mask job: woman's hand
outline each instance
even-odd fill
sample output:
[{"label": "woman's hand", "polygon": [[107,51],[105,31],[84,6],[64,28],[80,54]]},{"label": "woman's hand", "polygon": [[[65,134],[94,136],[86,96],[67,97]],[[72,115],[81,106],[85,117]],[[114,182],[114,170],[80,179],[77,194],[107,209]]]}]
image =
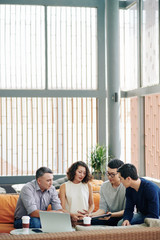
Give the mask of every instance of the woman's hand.
[{"label": "woman's hand", "polygon": [[79,220],[83,219],[84,215],[83,215],[79,213],[77,214],[72,214],[74,213],[70,214],[71,218],[72,221],[75,222]]},{"label": "woman's hand", "polygon": [[82,215],[86,215],[90,213],[86,210],[84,208],[83,211],[77,211],[78,213]]}]

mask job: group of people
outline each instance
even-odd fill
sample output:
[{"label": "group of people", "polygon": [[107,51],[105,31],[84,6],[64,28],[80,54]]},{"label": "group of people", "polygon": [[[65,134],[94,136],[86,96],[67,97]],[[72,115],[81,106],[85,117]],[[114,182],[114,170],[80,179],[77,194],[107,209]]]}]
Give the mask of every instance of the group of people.
[{"label": "group of people", "polygon": [[82,161],[77,161],[71,165],[67,172],[68,181],[60,186],[59,195],[54,186],[53,185],[53,173],[51,169],[44,167],[39,168],[36,172],[36,179],[24,185],[20,193],[15,212],[14,228],[22,228],[22,216],[26,215],[30,216],[30,228],[40,228],[41,226],[39,215],[39,211],[46,211],[51,203],[51,211],[68,212],[70,215],[73,222],[76,222],[86,216],[94,217],[95,216],[100,216],[106,213],[110,213],[110,216],[102,218],[92,218],[91,223],[93,225],[125,226],[143,223],[145,218],[159,218],[160,214],[160,188],[152,182],[138,176],[136,167],[132,164],[127,163],[125,164],[120,159],[111,159],[108,164],[106,173],[109,179],[103,183],[100,190],[100,196],[99,209],[95,212],[93,212],[94,208],[93,193],[91,183],[92,176],[86,163]]}]

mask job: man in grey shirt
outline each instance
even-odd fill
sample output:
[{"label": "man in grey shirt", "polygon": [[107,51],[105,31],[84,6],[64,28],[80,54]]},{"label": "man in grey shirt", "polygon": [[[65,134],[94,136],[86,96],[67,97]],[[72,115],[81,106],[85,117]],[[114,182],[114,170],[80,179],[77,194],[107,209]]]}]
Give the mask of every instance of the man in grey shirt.
[{"label": "man in grey shirt", "polygon": [[112,214],[109,217],[92,219],[91,223],[93,224],[91,225],[105,225],[116,226],[119,220],[122,219],[124,211],[125,205],[125,194],[126,190],[122,183],[120,183],[120,180],[117,172],[118,168],[124,164],[121,160],[117,159],[113,159],[109,161],[108,166],[107,177],[108,175],[108,180],[102,184],[100,191],[100,198],[99,209],[95,212],[94,212],[89,216],[93,217],[98,216],[108,213]]},{"label": "man in grey shirt", "polygon": [[32,181],[27,183],[22,189],[16,206],[14,217],[15,217],[14,226],[16,228],[22,228],[22,219],[21,221],[22,216],[26,216],[26,215],[30,216],[30,228],[41,228],[40,220],[39,215],[39,211],[46,211],[49,205],[51,204],[52,210],[50,211],[62,211],[62,207],[60,203],[60,199],[58,198],[58,194],[54,186],[52,185],[53,181],[53,174],[52,170],[46,167],[40,167],[36,172],[36,179]]}]

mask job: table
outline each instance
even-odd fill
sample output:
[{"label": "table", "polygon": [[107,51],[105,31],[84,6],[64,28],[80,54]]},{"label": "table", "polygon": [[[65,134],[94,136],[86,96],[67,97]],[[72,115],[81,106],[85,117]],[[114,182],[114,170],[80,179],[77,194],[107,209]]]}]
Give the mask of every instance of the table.
[{"label": "table", "polygon": [[[23,229],[15,229],[11,231],[10,234],[14,235],[18,235],[31,234],[35,234],[38,232],[32,231],[32,229],[28,229],[28,231],[27,231]],[[38,231],[41,229],[37,229]]]}]

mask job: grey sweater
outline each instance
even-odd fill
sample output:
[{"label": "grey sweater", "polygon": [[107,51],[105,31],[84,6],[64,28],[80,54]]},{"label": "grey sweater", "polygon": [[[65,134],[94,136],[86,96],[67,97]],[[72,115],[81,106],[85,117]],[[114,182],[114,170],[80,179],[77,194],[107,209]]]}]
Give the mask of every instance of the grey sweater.
[{"label": "grey sweater", "polygon": [[105,211],[106,212],[110,211],[111,212],[115,212],[120,211],[125,209],[125,195],[126,189],[123,185],[122,182],[117,188],[113,188],[110,182],[108,181],[107,181],[103,183],[100,190],[100,201],[99,208]]}]

